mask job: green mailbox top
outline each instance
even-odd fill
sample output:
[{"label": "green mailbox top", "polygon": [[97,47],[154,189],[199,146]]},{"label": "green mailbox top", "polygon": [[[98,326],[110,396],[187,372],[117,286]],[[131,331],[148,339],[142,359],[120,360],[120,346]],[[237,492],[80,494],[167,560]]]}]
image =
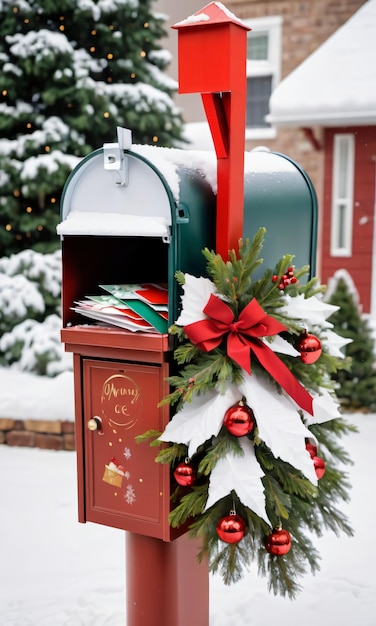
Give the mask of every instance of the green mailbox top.
[{"label": "green mailbox top", "polygon": [[262,255],[264,262],[258,270],[262,274],[268,267],[272,269],[278,260],[285,254],[294,254],[296,267],[310,265],[310,276],[315,275],[316,265],[317,225],[317,199],[312,183],[306,173],[293,160],[281,154],[271,152],[265,149],[257,149],[246,153],[245,158],[244,219],[243,231],[245,237],[252,238],[260,227],[266,227],[266,235]]}]

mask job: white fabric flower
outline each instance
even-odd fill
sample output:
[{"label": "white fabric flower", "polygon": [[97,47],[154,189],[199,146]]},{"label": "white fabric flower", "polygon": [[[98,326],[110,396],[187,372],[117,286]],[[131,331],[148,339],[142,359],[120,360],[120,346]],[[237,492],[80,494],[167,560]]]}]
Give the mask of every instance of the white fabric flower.
[{"label": "white fabric flower", "polygon": [[248,507],[270,525],[270,522],[266,514],[265,505],[264,487],[261,480],[264,474],[256,459],[254,447],[248,438],[244,437],[238,440],[245,455],[241,456],[229,453],[223,458],[219,459],[210,475],[209,492],[205,510],[209,508],[219,500],[229,495],[233,489],[243,504]]},{"label": "white fabric flower", "polygon": [[264,337],[260,339],[274,352],[288,355],[296,357],[300,357],[300,352],[294,348],[294,346],[284,339],[278,335],[272,337],[271,341]]},{"label": "white fabric flower", "polygon": [[352,339],[343,337],[339,335],[331,330],[327,329],[321,340],[322,345],[326,352],[331,356],[339,358],[345,358],[345,354],[341,350],[341,348],[348,344],[352,342]]},{"label": "white fabric flower", "polygon": [[185,274],[185,283],[183,287],[184,292],[182,296],[182,310],[180,315],[176,321],[176,325],[183,326],[208,318],[203,312],[203,310],[209,299],[211,294],[217,293],[213,282],[207,278],[201,277],[198,278],[189,274]]},{"label": "white fabric flower", "polygon": [[322,388],[320,391],[320,395],[315,395],[313,398],[313,416],[304,411],[304,417],[307,424],[309,425],[317,423],[318,424],[340,417],[339,403],[330,393],[327,389]]},{"label": "white fabric flower", "polygon": [[292,298],[289,294],[285,294],[282,299],[284,303],[282,307],[278,309],[279,312],[288,317],[294,320],[301,320],[304,325],[311,328],[314,326],[318,326],[321,328],[331,328],[332,324],[326,321],[331,315],[339,309],[339,307],[325,302],[321,299],[315,296],[305,298],[303,293]]},{"label": "white fabric flower", "polygon": [[283,460],[302,472],[313,484],[317,485],[317,478],[312,460],[305,446],[305,439],[312,437],[312,433],[303,424],[294,402],[284,395],[277,393],[276,389],[270,381],[252,374],[251,376],[244,374],[244,382],[239,385],[240,390],[246,399],[247,405],[251,407],[254,413],[260,437],[271,450],[274,456]]},{"label": "white fabric flower", "polygon": [[188,456],[191,457],[196,453],[198,447],[213,436],[217,435],[222,427],[225,413],[227,410],[242,398],[241,392],[234,386],[229,386],[224,394],[214,391],[210,391],[204,395],[194,396],[191,402],[185,403],[181,410],[176,413],[166,427],[163,433],[159,438],[162,441],[180,443],[184,444],[188,446]]}]

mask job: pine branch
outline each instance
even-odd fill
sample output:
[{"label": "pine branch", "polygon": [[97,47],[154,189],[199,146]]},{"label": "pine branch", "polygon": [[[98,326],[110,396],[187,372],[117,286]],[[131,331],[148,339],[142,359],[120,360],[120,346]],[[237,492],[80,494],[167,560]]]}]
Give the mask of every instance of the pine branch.
[{"label": "pine branch", "polygon": [[265,549],[260,548],[259,552],[258,569],[259,574],[269,579],[268,589],[275,595],[287,596],[291,600],[295,599],[302,588],[296,581],[298,577],[303,575],[306,571],[304,565],[301,561],[294,553],[293,547],[288,554],[284,556],[272,556],[266,553]]},{"label": "pine branch", "polygon": [[180,401],[191,402],[193,395],[207,392],[215,387],[223,393],[227,387],[229,380],[235,382],[239,382],[241,376],[240,369],[227,355],[218,350],[214,350],[209,354],[200,354],[194,363],[189,363],[181,370],[179,375],[170,377],[166,380],[176,389],[168,395],[160,402],[159,406],[166,404],[175,404]]},{"label": "pine branch", "polygon": [[289,519],[289,511],[291,508],[291,498],[289,494],[284,493],[277,481],[270,474],[264,476],[262,479],[265,489],[266,508],[269,519],[273,520],[276,524],[281,519]]},{"label": "pine branch", "polygon": [[224,428],[219,435],[214,441],[199,464],[198,469],[198,474],[206,476],[210,474],[218,460],[225,457],[229,453],[240,456],[244,456],[244,452],[239,443],[238,438],[224,432]]},{"label": "pine branch", "polygon": [[220,293],[228,299],[233,306],[235,315],[239,313],[242,308],[238,306],[241,298],[250,293],[252,288],[251,283],[251,277],[256,268],[263,262],[259,257],[260,252],[264,242],[265,228],[260,228],[252,242],[248,239],[239,241],[239,259],[234,250],[229,251],[229,260],[225,263],[221,256],[212,252],[207,249],[204,250],[204,255],[207,261],[207,271]]},{"label": "pine branch", "polygon": [[225,585],[229,585],[237,582],[242,577],[244,568],[250,563],[251,557],[251,553],[245,546],[238,544],[227,544],[217,541],[216,550],[211,546],[211,556],[209,564],[209,571],[213,573],[219,572]]},{"label": "pine branch", "polygon": [[150,446],[156,445],[160,445],[160,443],[158,440],[161,434],[161,432],[156,430],[150,429],[144,433],[136,436],[135,439],[138,444],[143,443],[149,440],[149,439],[153,439],[153,440],[150,444]]},{"label": "pine branch", "polygon": [[191,491],[185,494],[181,499],[178,506],[171,511],[169,515],[169,523],[174,528],[179,527],[192,517],[200,515],[205,506],[207,499],[207,485],[200,486],[194,486]]},{"label": "pine branch", "polygon": [[174,443],[160,450],[158,454],[155,459],[157,463],[174,465],[173,464],[179,459],[187,457],[187,446],[183,444],[178,444]]}]

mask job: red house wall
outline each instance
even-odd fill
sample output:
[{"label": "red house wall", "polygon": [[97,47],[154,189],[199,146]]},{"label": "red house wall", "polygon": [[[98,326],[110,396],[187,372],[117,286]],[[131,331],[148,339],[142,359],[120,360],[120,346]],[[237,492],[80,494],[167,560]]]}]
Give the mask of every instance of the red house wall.
[{"label": "red house wall", "polygon": [[[375,200],[375,168],[376,146],[376,126],[360,126],[356,127],[336,128],[325,129],[324,140],[325,163],[324,174],[323,204],[321,210],[322,245],[321,250],[321,280],[325,285],[337,269],[346,269],[351,276],[358,290],[363,312],[369,314],[371,301],[372,265],[373,239]],[[332,187],[333,167],[333,151],[334,135],[340,133],[353,133],[355,137],[355,164],[353,218],[352,251],[352,257],[331,256],[330,251]]]}]

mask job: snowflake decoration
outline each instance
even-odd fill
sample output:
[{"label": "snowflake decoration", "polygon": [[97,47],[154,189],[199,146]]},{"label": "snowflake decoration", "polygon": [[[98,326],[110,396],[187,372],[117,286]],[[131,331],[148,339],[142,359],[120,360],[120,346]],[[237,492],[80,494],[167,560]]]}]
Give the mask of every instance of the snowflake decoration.
[{"label": "snowflake decoration", "polygon": [[136,500],[136,495],[132,485],[128,485],[126,489],[126,493],[125,493],[124,497],[127,503],[128,504],[132,505]]},{"label": "snowflake decoration", "polygon": [[128,460],[131,458],[131,452],[130,448],[126,447],[124,449],[123,455],[127,461]]}]

